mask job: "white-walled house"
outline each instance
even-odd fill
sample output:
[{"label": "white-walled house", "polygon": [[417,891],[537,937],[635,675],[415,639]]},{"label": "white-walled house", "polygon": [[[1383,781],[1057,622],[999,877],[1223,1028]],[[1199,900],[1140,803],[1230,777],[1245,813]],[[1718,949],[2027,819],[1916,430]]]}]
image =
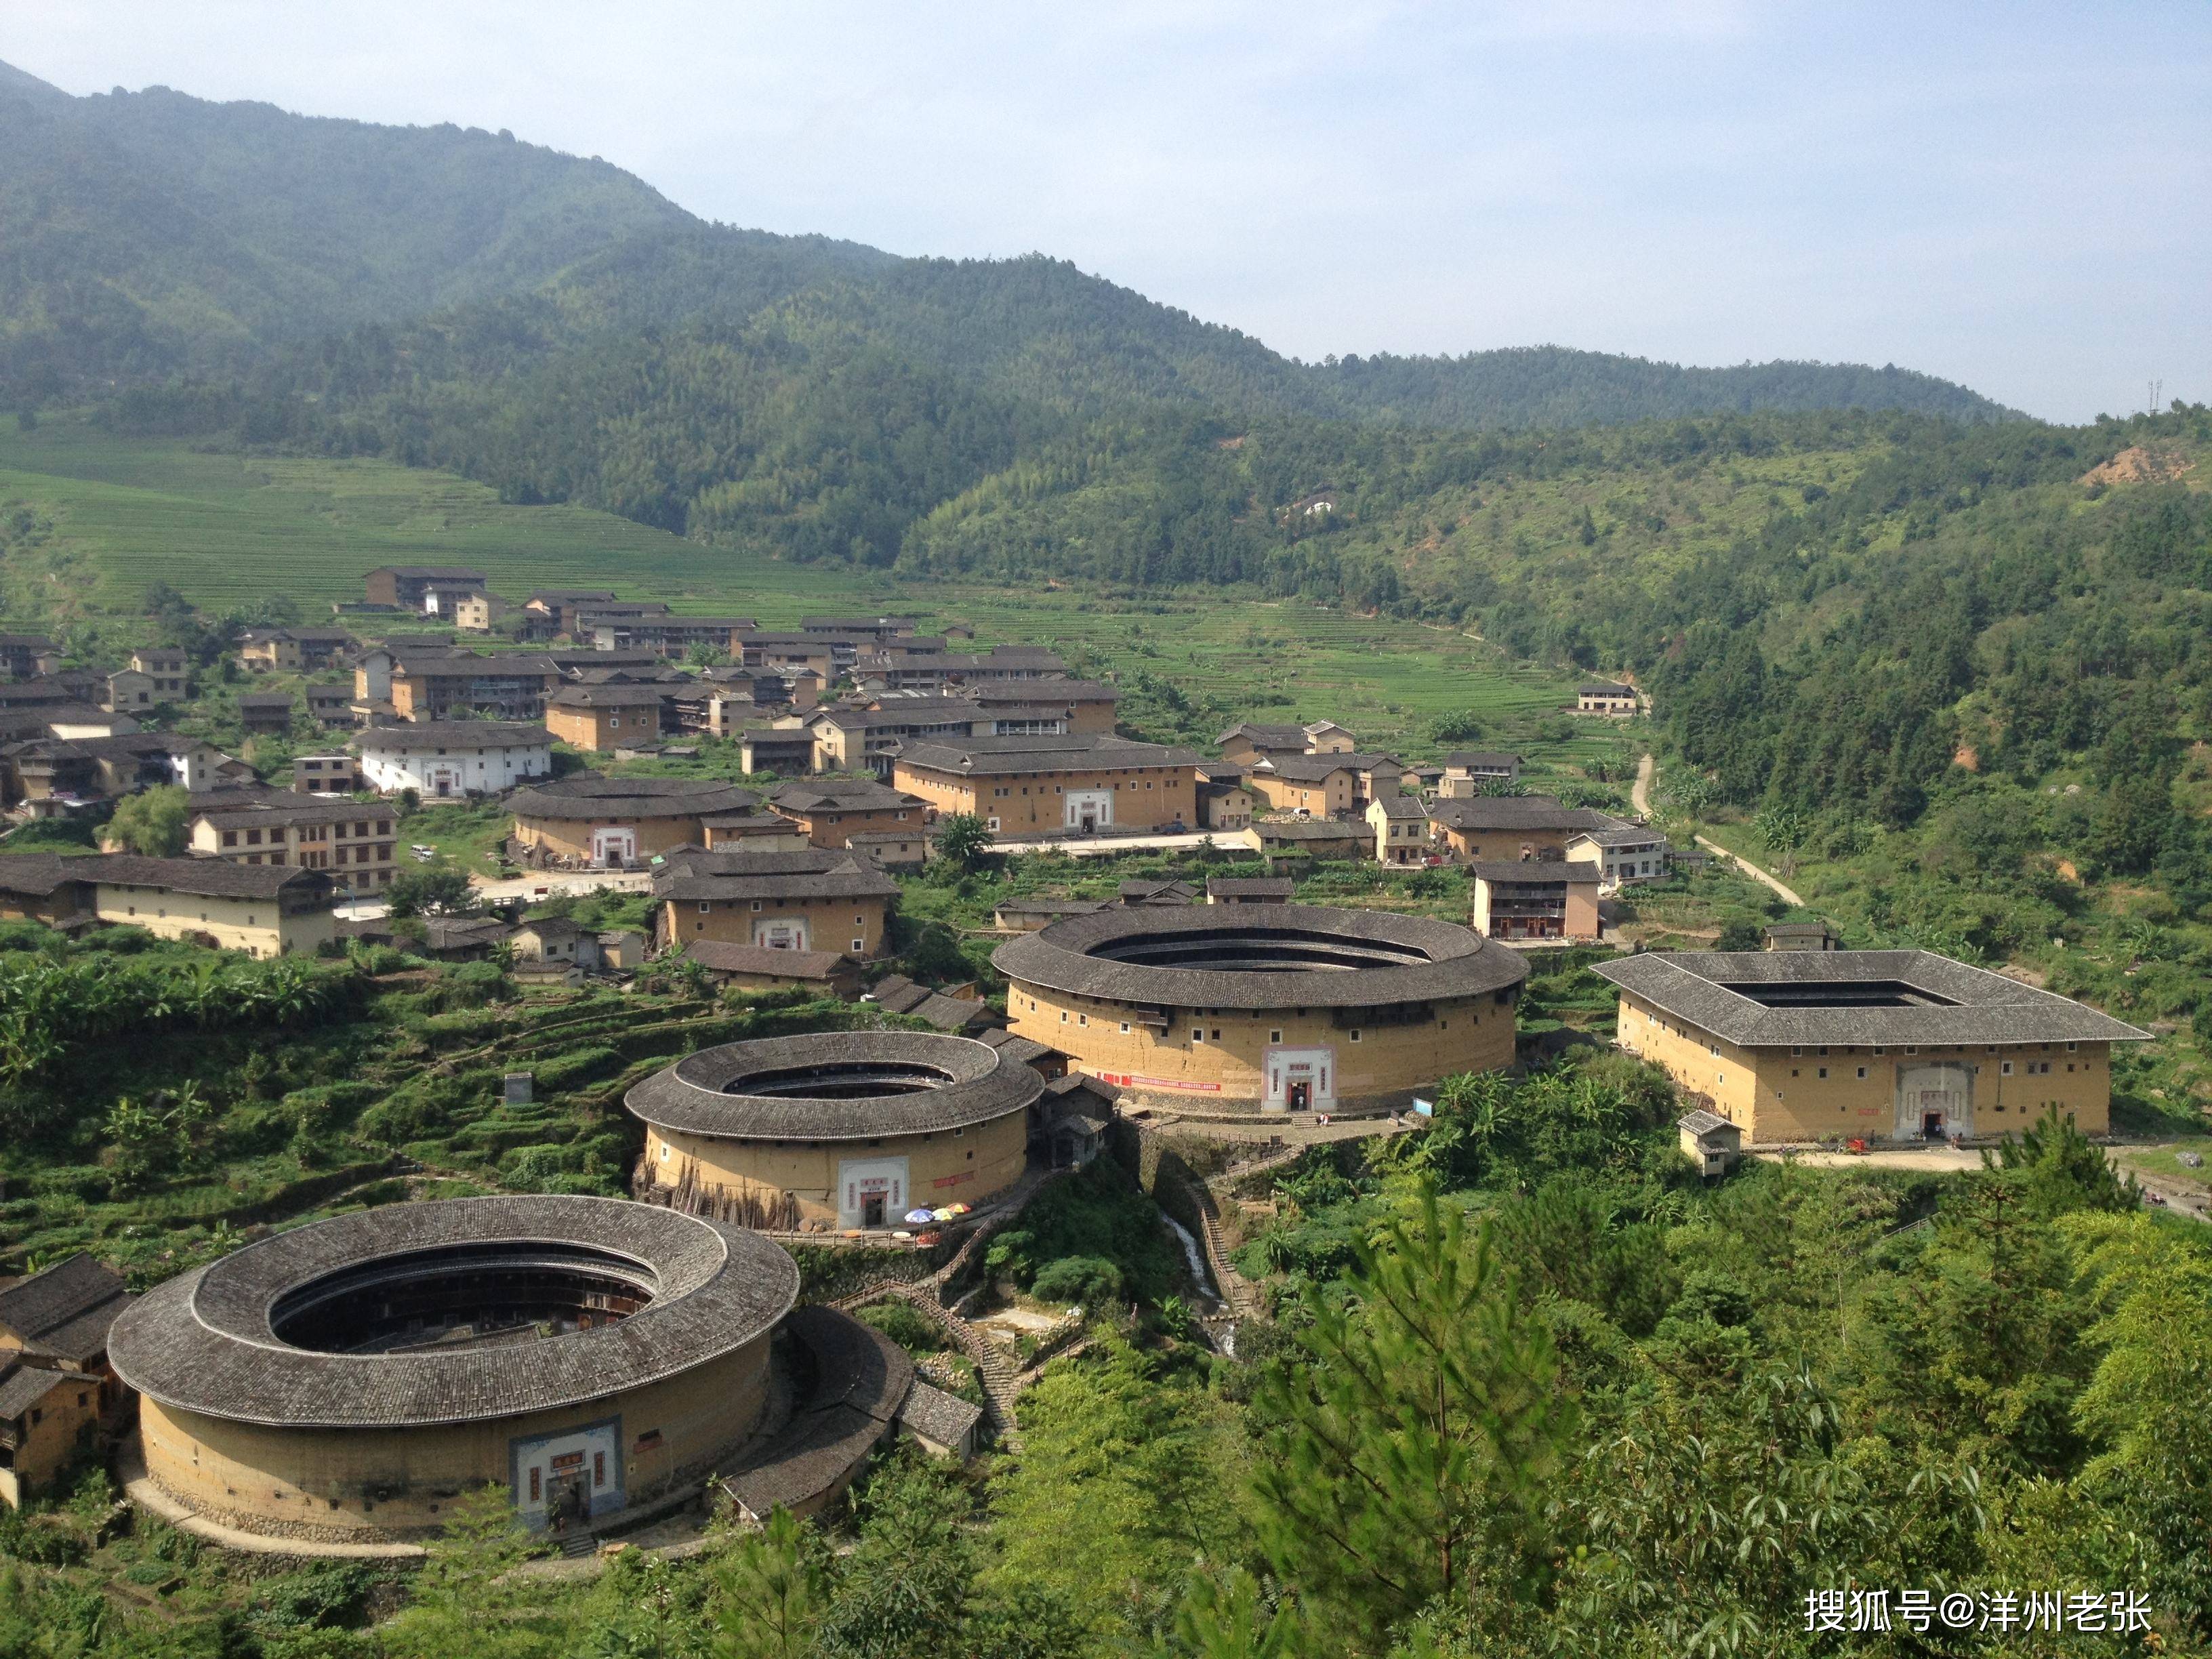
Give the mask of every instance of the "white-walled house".
[{"label": "white-walled house", "polygon": [[469,720],[420,722],[363,729],[353,741],[366,785],[387,796],[411,787],[425,800],[501,793],[529,781],[547,779],[552,775],[551,736],[543,725],[526,722]]}]

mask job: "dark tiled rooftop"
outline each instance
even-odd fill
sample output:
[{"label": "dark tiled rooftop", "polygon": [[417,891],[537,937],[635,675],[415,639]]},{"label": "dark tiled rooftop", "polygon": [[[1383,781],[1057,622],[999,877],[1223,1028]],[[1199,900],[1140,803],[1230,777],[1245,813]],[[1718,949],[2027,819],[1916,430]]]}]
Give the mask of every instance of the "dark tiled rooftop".
[{"label": "dark tiled rooftop", "polygon": [[[398,1204],[337,1217],[267,1238],[151,1290],[115,1322],[109,1357],[124,1381],[165,1405],[229,1419],[283,1426],[399,1427],[508,1416],[592,1401],[684,1371],[762,1337],[793,1306],[799,1275],[788,1255],[756,1234],[656,1206],[583,1196],[515,1195]],[[571,1243],[638,1261],[657,1282],[653,1300],[617,1323],[516,1345],[374,1354],[316,1352],[281,1341],[271,1327],[271,1309],[284,1293],[337,1270],[387,1255],[493,1242]]]},{"label": "dark tiled rooftop", "polygon": [[[848,1140],[948,1130],[978,1124],[1025,1109],[1042,1089],[1036,1073],[980,1042],[921,1032],[817,1033],[726,1045],[698,1052],[630,1089],[624,1102],[642,1121],[666,1130],[749,1139]],[[742,1093],[748,1079],[774,1078],[777,1090],[803,1088],[808,1073],[820,1073],[823,1087],[850,1086],[876,1067],[899,1086],[926,1076],[937,1085],[864,1096]]]},{"label": "dark tiled rooftop", "polygon": [[[1990,972],[1921,951],[1645,953],[1595,964],[1595,972],[1685,1023],[1744,1048],[1791,1044],[1931,1046],[2068,1041],[2146,1041],[2148,1034],[2081,1004]],[[1869,990],[1891,985],[1905,988],[1905,997],[1892,1006],[1851,1006],[1854,986]],[[1838,1000],[1823,1005],[1818,999],[1821,987],[1833,988]],[[1760,999],[1771,992],[1784,1000],[1779,1004]]]},{"label": "dark tiled rooftop", "polygon": [[[1528,971],[1522,957],[1463,927],[1434,920],[1368,911],[1271,904],[1118,908],[1065,920],[997,947],[993,963],[1008,979],[1113,1000],[1176,1007],[1370,1006],[1468,996],[1519,985]],[[1271,952],[1287,952],[1287,960],[1264,967],[1186,967],[1115,958],[1115,953],[1143,952],[1167,963],[1200,950],[1216,951],[1223,963],[1267,962]]]}]

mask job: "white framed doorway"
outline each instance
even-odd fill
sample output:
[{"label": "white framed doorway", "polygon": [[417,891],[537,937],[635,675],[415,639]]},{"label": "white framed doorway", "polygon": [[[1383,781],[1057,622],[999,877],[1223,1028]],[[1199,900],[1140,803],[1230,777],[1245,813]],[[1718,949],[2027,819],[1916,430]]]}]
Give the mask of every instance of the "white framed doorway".
[{"label": "white framed doorway", "polygon": [[908,1162],[905,1158],[840,1160],[837,1199],[841,1229],[897,1227],[910,1205]]},{"label": "white framed doorway", "polygon": [[1939,1140],[1973,1133],[1972,1067],[1958,1061],[1900,1065],[1898,1069],[1896,1116],[1893,1134],[1895,1139]]},{"label": "white framed doorway", "polygon": [[1333,1048],[1324,1046],[1304,1048],[1269,1048],[1263,1055],[1265,1083],[1261,1110],[1269,1113],[1324,1112],[1333,1109],[1335,1101],[1334,1088],[1335,1078]]},{"label": "white framed doorway", "polygon": [[632,862],[636,859],[636,833],[633,828],[596,828],[592,834],[592,862],[597,866],[608,866]]},{"label": "white framed doorway", "polygon": [[1064,796],[1064,823],[1066,828],[1085,833],[1110,826],[1114,821],[1113,809],[1114,795],[1112,790],[1068,790]]},{"label": "white framed doorway", "polygon": [[806,951],[809,947],[809,931],[805,919],[802,917],[764,918],[757,921],[754,930],[754,942],[756,945],[773,950]]}]

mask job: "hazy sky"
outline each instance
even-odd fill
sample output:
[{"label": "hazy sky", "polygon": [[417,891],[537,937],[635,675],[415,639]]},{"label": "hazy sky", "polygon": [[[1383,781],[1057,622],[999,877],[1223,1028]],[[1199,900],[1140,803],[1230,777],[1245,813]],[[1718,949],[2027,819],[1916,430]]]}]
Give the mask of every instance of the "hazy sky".
[{"label": "hazy sky", "polygon": [[987,257],[1041,250],[1292,353],[1439,352],[1547,342],[1706,364],[1786,356],[1897,363],[1955,379],[2034,414],[2071,420],[2142,407],[2153,377],[2169,396],[2212,400],[2212,8],[2197,0],[2075,5],[1609,3],[702,3],[544,0],[7,0],[0,58],[76,93],[161,83],[213,99],[260,99],[307,113],[482,126],[620,164],[701,216],[782,231],[823,231],[904,252]]}]

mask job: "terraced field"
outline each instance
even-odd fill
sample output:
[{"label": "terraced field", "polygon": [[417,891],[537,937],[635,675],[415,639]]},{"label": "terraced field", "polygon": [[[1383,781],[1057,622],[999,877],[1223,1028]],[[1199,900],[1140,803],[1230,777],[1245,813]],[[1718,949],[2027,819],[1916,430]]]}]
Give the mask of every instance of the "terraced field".
[{"label": "terraced field", "polygon": [[786,625],[808,612],[898,609],[933,624],[966,620],[983,640],[1060,645],[1110,672],[1141,669],[1214,711],[1273,720],[1335,718],[1370,740],[1425,753],[1418,739],[1437,715],[1471,708],[1497,721],[1496,737],[1572,764],[1613,751],[1612,735],[1586,723],[1570,729],[1555,720],[1569,684],[1554,672],[1502,664],[1480,641],[1445,630],[1289,602],[1270,603],[1208,591],[1139,593],[907,584],[878,573],[799,565],[708,547],[586,508],[503,504],[490,489],[450,475],[374,460],[332,460],[204,453],[176,441],[112,438],[77,417],[54,416],[32,432],[0,430],[0,513],[23,503],[52,525],[40,544],[9,553],[0,581],[10,623],[52,627],[135,613],[149,585],[166,580],[206,610],[228,611],[286,592],[313,616],[332,601],[360,597],[362,573],[384,562],[465,563],[483,568],[495,588],[516,598],[538,586],[606,586],[630,597],[665,599],[681,611],[735,612]]}]

